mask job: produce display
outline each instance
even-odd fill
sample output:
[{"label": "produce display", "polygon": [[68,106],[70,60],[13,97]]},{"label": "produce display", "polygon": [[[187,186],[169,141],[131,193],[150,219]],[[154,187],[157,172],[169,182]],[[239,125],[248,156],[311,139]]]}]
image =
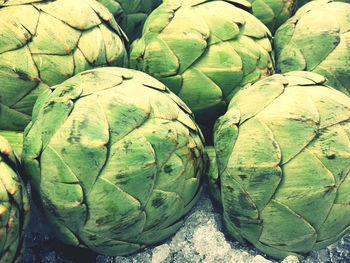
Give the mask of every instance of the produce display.
[{"label": "produce display", "polygon": [[24,247],[24,231],[27,225],[29,218],[29,209],[30,211],[28,196],[23,182],[18,172],[18,161],[14,155],[8,142],[4,137],[0,136],[0,262],[5,263],[20,262]]},{"label": "produce display", "polygon": [[271,36],[269,31],[264,24],[251,14],[235,5],[250,7],[249,2],[242,1],[168,0],[151,13],[144,25],[142,37],[131,44],[130,57],[130,66],[134,68],[148,73],[161,81],[184,101],[194,113],[198,123],[210,129],[217,118],[225,112],[229,100],[238,89],[249,83],[254,82],[274,72],[272,53],[272,48],[270,42]]},{"label": "produce display", "polygon": [[101,68],[83,72],[56,86],[52,94],[39,97],[36,103],[32,121],[25,130],[22,156],[25,169],[43,212],[63,242],[76,246],[87,247],[99,253],[109,255],[122,255],[134,252],[147,245],[161,241],[172,234],[181,226],[183,217],[195,203],[201,191],[201,179],[204,166],[204,148],[200,131],[192,118],[191,113],[185,104],[173,94],[160,82],[144,73],[122,68]]},{"label": "produce display", "polygon": [[161,4],[162,0],[97,0],[101,3],[108,8],[110,12],[114,15],[115,19],[127,35],[130,42],[137,38],[141,36],[143,25],[146,19],[151,12],[157,7]]},{"label": "produce display", "polygon": [[59,83],[79,72],[98,66],[127,66],[128,59],[125,47],[126,41],[124,35],[108,10],[96,1],[88,0],[61,0],[51,1],[45,0],[19,1],[9,0],[0,2],[0,125],[0,129],[22,131],[29,122],[33,106],[38,95],[43,92],[49,92],[50,87]]},{"label": "produce display", "polygon": [[234,238],[243,243],[249,242],[268,255],[282,259],[290,255],[305,256],[310,252],[324,247],[334,242],[350,230],[350,179],[348,175],[350,168],[350,97],[324,84],[326,79],[318,74],[302,71],[273,75],[241,90],[231,101],[228,111],[215,122],[214,143],[219,174],[215,180],[211,180],[220,192],[220,202],[222,202],[224,223],[229,232]]},{"label": "produce display", "polygon": [[349,32],[350,24],[350,4],[331,0],[317,0],[309,3],[300,8],[293,17],[292,17],[277,30],[274,37],[274,49],[276,57],[276,70],[283,73],[294,70],[303,70],[310,71],[324,75],[328,80],[329,85],[343,92],[348,95],[350,94],[350,48],[349,50],[350,36]]},{"label": "produce display", "polygon": [[248,0],[252,6],[252,14],[264,23],[269,29],[272,33],[289,18],[294,14],[298,0]]},{"label": "produce display", "polygon": [[350,51],[350,0],[48,0],[0,0],[0,197],[0,263],[77,263],[141,262],[145,263],[202,262],[234,262],[295,263],[326,262],[341,263],[350,261]]}]

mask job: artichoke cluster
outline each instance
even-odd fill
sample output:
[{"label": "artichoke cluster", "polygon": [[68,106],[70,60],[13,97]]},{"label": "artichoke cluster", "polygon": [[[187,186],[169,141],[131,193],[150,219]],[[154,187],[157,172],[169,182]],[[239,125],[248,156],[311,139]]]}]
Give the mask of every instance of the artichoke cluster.
[{"label": "artichoke cluster", "polygon": [[318,0],[310,1],[284,0],[131,0],[0,0],[0,262],[19,262],[24,246],[23,238],[28,219],[29,203],[26,188],[31,187],[30,196],[44,216],[58,239],[67,245],[89,249],[97,253],[111,256],[128,255],[170,237],[181,226],[202,192],[203,184],[207,183],[214,205],[221,209],[226,231],[242,244],[254,246],[267,255],[279,259],[292,255],[301,258],[336,241],[350,231],[350,100],[349,96],[350,66],[350,4],[346,1]]}]

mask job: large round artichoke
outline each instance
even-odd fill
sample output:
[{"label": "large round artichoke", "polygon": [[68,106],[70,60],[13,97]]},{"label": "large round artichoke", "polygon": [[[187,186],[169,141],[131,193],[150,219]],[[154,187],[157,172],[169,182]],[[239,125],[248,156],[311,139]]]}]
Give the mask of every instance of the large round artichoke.
[{"label": "large round artichoke", "polygon": [[[255,17],[241,8],[235,7],[236,1],[176,0],[166,0],[157,8],[151,14],[146,20],[141,38],[134,41],[131,46],[130,57],[130,66],[148,73],[163,82],[189,106],[194,113],[199,123],[210,127],[219,115],[225,112],[229,98],[240,88],[246,84],[257,80],[271,74],[274,70],[271,54],[270,31]],[[237,1],[242,5],[250,6],[249,2]]]},{"label": "large round artichoke", "polygon": [[162,0],[96,0],[105,6],[111,11],[115,18],[118,23],[124,31],[128,37],[130,42],[137,38],[141,36],[142,29],[145,21],[147,17],[155,8],[161,4]]},{"label": "large round artichoke", "polygon": [[18,173],[17,166],[18,168],[18,162],[12,152],[9,144],[4,137],[0,136],[0,262],[5,263],[20,262],[21,257],[24,247],[24,230],[27,225],[29,218],[29,201],[25,187]]},{"label": "large round artichoke", "polygon": [[323,84],[325,78],[318,74],[306,72],[290,72],[282,75],[276,74],[243,89],[231,101],[228,112],[219,118],[215,126],[214,143],[219,173],[215,183],[211,180],[214,193],[216,185],[222,194],[213,194],[222,202],[224,223],[231,234],[242,243],[249,242],[268,255],[282,259],[289,255],[303,256],[312,251],[326,246],[336,241],[350,230],[350,180],[349,176],[350,164],[350,98],[338,91]]},{"label": "large round artichoke", "polygon": [[314,72],[326,76],[328,80],[327,84],[349,95],[350,95],[350,51],[349,47],[350,43],[350,35],[349,31],[350,25],[350,4],[331,0],[317,0],[306,4],[292,17],[277,30],[275,35],[274,42],[276,61],[276,70],[281,73],[296,70],[305,70]]},{"label": "large round artichoke", "polygon": [[176,231],[181,224],[184,216],[196,201],[201,189],[201,178],[203,167],[203,146],[200,131],[194,122],[187,106],[158,81],[144,73],[122,68],[102,68],[83,72],[56,86],[54,91],[48,96],[44,94],[37,100],[33,113],[33,120],[26,128],[22,155],[25,169],[30,178],[34,194],[41,202],[42,210],[62,241],[75,246],[87,247],[101,254],[114,255],[122,255],[131,253],[145,246],[164,239]]},{"label": "large round artichoke", "polygon": [[84,70],[99,66],[105,66],[109,65],[122,66],[127,65],[128,59],[124,45],[126,41],[122,32],[111,14],[105,7],[93,0],[61,0],[51,1],[47,0],[17,1],[0,1],[0,124],[0,129],[15,130],[23,130],[26,124],[30,121],[32,108],[38,95],[42,92],[48,91],[51,86],[58,84],[75,74]]},{"label": "large round artichoke", "polygon": [[252,6],[252,13],[266,25],[272,33],[289,18],[293,15],[296,9],[297,4],[298,0],[248,0]]}]

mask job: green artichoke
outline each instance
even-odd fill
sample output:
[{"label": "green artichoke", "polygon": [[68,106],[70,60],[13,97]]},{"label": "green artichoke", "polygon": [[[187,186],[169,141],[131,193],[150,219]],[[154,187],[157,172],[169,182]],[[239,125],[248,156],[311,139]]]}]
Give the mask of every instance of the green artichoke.
[{"label": "green artichoke", "polygon": [[343,92],[350,96],[350,48],[349,50],[350,36],[349,32],[350,24],[350,20],[349,16],[350,10],[350,4],[346,3],[329,0],[317,0],[306,4],[292,17],[277,30],[275,34],[274,43],[276,59],[276,71],[281,73],[296,70],[304,70],[314,72],[325,76],[328,80],[327,84]]},{"label": "green artichoke", "polygon": [[18,161],[12,153],[9,143],[4,137],[0,136],[0,262],[5,263],[20,262],[21,256],[24,249],[24,230],[28,224],[30,207],[29,206],[29,201],[26,189],[18,173],[17,166],[18,168]]},{"label": "green artichoke", "polygon": [[221,191],[215,195],[222,204],[224,222],[230,234],[242,243],[249,242],[263,252],[273,257],[282,259],[289,255],[306,256],[310,251],[322,248],[336,241],[350,230],[350,148],[350,98],[344,94],[323,84],[326,78],[315,73],[297,71],[283,74],[276,74],[245,88],[235,95],[230,103],[228,112],[217,120],[215,126],[214,141],[218,170],[218,177],[213,171],[212,191]]},{"label": "green artichoke", "polygon": [[246,84],[267,76],[274,72],[269,30],[256,17],[242,9],[235,6],[235,2],[250,7],[249,2],[239,1],[173,0],[166,0],[157,8],[151,14],[146,20],[141,38],[134,41],[131,46],[130,57],[130,66],[150,74],[162,82],[185,102],[194,113],[198,123],[210,128],[218,117],[225,112],[230,97],[240,88]]},{"label": "green artichoke", "polygon": [[9,0],[0,2],[0,125],[0,129],[22,131],[31,118],[32,109],[38,95],[43,92],[48,92],[51,87],[84,70],[101,66],[124,66],[128,64],[128,59],[125,47],[127,41],[112,15],[105,7],[93,0],[58,0],[54,1],[44,0]]},{"label": "green artichoke", "polygon": [[273,34],[280,25],[281,25],[289,18],[293,15],[296,9],[296,4],[298,0],[248,0],[252,6],[252,13],[266,25]]},{"label": "green artichoke", "polygon": [[33,194],[42,201],[39,205],[61,240],[67,244],[89,248],[99,253],[109,255],[126,255],[150,244],[163,240],[174,232],[181,226],[184,216],[195,203],[201,191],[201,178],[204,167],[204,148],[200,131],[194,122],[188,107],[160,82],[144,73],[122,68],[101,68],[83,72],[56,86],[54,91],[49,95],[44,94],[38,98],[34,108],[32,121],[25,129],[22,159],[33,189]]},{"label": "green artichoke", "polygon": [[130,42],[137,38],[141,36],[143,25],[148,15],[157,7],[161,4],[162,0],[96,0],[106,6],[114,16],[116,20],[128,37]]}]

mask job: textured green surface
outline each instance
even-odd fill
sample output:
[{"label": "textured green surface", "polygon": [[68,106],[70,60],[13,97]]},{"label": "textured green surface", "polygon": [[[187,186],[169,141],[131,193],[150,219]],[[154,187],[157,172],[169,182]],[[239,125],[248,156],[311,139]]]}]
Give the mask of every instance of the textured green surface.
[{"label": "textured green surface", "polygon": [[281,75],[277,74],[266,78],[238,92],[231,101],[228,112],[217,120],[215,125],[214,144],[217,159],[218,173],[214,186],[220,185],[220,189],[212,187],[217,196],[221,196],[225,224],[229,232],[242,243],[250,242],[263,252],[273,257],[282,259],[290,255],[304,256],[310,252],[324,247],[336,241],[350,230],[349,196],[350,144],[349,136],[350,122],[350,100],[348,96],[324,84],[325,78],[315,73],[296,71]]},{"label": "textured green surface", "polygon": [[211,127],[216,119],[225,112],[230,97],[238,90],[246,84],[267,76],[274,72],[273,58],[271,57],[272,49],[270,42],[270,32],[257,18],[242,9],[235,6],[246,7],[251,5],[246,1],[167,0],[156,9],[152,13],[147,19],[144,26],[142,37],[134,41],[131,46],[130,59],[130,66],[154,76],[166,85],[186,103],[194,113],[199,124]]},{"label": "textured green surface", "polygon": [[40,199],[44,212],[61,240],[69,244],[90,248],[98,253],[110,255],[122,255],[131,253],[145,246],[162,240],[172,234],[180,226],[184,216],[196,201],[201,191],[201,178],[204,167],[204,148],[200,130],[193,121],[191,113],[185,104],[173,94],[160,82],[144,73],[122,68],[102,68],[83,72],[57,86],[51,94],[43,94],[38,100],[34,110],[33,119],[26,129],[22,156],[26,172],[29,176],[34,192]]},{"label": "textured green surface", "polygon": [[51,86],[55,85],[80,72],[94,67],[107,66],[126,66],[128,62],[125,46],[126,40],[119,27],[108,10],[94,1],[76,0],[78,1],[58,0],[56,1],[0,1],[0,94],[0,129],[22,131],[31,118],[33,105],[39,94],[49,91]]},{"label": "textured green surface", "polygon": [[10,146],[6,139],[0,135],[0,262],[7,263],[20,262],[24,247],[24,230],[28,224],[29,216],[29,200],[27,195],[26,188],[19,175],[17,169],[18,162],[16,158],[13,154]]},{"label": "textured green surface", "polygon": [[274,47],[276,58],[276,71],[281,73],[297,70],[303,70],[316,72],[328,78],[327,84],[343,92],[348,95],[350,94],[350,75],[349,71],[350,63],[350,49],[348,48],[350,41],[350,4],[348,3],[329,0],[317,0],[306,4],[296,12],[296,14],[284,23],[276,32],[274,40]]}]

